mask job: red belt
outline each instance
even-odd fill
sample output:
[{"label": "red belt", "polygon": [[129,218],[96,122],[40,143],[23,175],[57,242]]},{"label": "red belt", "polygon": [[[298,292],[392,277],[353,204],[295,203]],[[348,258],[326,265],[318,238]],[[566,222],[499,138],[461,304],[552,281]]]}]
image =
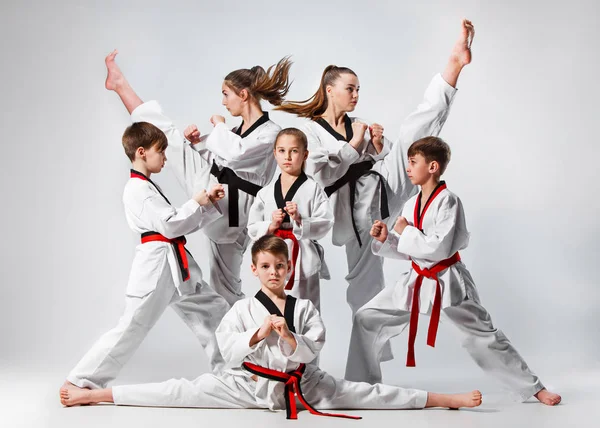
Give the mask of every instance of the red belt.
[{"label": "red belt", "polygon": [[305,369],[305,364],[300,364],[298,368],[288,373],[266,368],[252,363],[244,362],[243,367],[250,372],[259,376],[272,380],[283,382],[285,383],[285,394],[287,419],[297,419],[297,409],[294,394],[311,414],[323,416],[338,417],[352,419],[362,419],[362,417],[341,414],[325,413],[319,411],[315,409],[307,402],[302,393],[300,385],[300,381]]},{"label": "red belt", "polygon": [[169,239],[158,233],[152,231],[150,232],[144,232],[141,236],[141,242],[144,243],[157,241],[171,243],[175,252],[177,260],[183,280],[183,281],[187,281],[190,277],[187,253],[185,248],[186,240],[184,236],[176,237],[178,238]]},{"label": "red belt", "polygon": [[437,274],[453,265],[461,260],[459,253],[457,252],[451,257],[441,261],[429,269],[421,269],[413,260],[412,265],[413,269],[417,272],[418,276],[416,280],[413,292],[411,313],[410,317],[407,362],[407,367],[413,367],[416,365],[415,361],[414,346],[417,333],[419,310],[419,299],[422,282],[424,277],[436,280],[436,288],[434,301],[432,309],[428,331],[427,344],[434,348],[436,339],[441,311],[441,299],[442,297],[441,288]]},{"label": "red belt", "polygon": [[292,229],[278,229],[274,231],[274,235],[279,237],[283,239],[288,239],[292,240],[293,244],[292,255],[292,261],[293,265],[292,268],[292,272],[289,280],[285,287],[286,290],[291,290],[293,287],[295,278],[296,264],[299,253],[299,244],[297,239],[294,234]]}]

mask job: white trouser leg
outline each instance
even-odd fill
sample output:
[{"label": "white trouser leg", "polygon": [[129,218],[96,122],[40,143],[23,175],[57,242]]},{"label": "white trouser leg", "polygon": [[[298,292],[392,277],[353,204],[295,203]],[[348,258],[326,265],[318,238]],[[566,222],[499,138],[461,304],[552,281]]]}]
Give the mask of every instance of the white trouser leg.
[{"label": "white trouser leg", "polygon": [[115,379],[121,369],[137,349],[149,331],[160,317],[173,298],[173,294],[177,293],[172,281],[170,270],[166,264],[155,290],[143,297],[126,296],[125,310],[116,327],[104,334],[83,357],[67,377],[68,381],[80,387],[99,388],[105,388],[107,383]]},{"label": "white trouser leg", "polygon": [[243,261],[243,255],[246,249],[249,239],[246,231],[240,234],[236,242],[223,244],[216,243],[209,239],[211,253],[210,258],[210,281],[211,285],[217,293],[224,297],[227,302],[232,305],[237,301],[245,297],[241,290],[240,268]]},{"label": "white trouser leg", "polygon": [[171,306],[174,310],[183,320],[193,332],[200,342],[209,359],[209,363],[213,373],[219,373],[222,369],[224,365],[224,360],[219,350],[215,335],[215,331],[223,317],[230,307],[223,297],[216,293],[209,285],[203,281],[196,286],[196,292],[193,294],[182,296],[175,295]]},{"label": "white trouser leg", "polygon": [[391,338],[397,336],[408,326],[410,319],[410,312],[397,308],[394,304],[394,287],[387,287],[355,313],[346,368],[345,379],[359,382],[378,383],[382,381],[382,376],[380,364],[383,359],[383,353]]},{"label": "white trouser leg", "polygon": [[311,301],[320,313],[320,281],[319,274],[317,273],[307,278],[299,280],[294,286],[291,290],[286,290],[286,293],[300,299],[307,299]]},{"label": "white trouser leg", "polygon": [[133,385],[116,386],[112,388],[114,403],[118,405],[145,406],[170,407],[224,408],[258,408],[257,404],[251,389],[255,385],[249,385],[247,380],[225,373],[218,376],[206,373],[192,381],[185,379],[172,379],[164,382]]},{"label": "white trouser leg", "polygon": [[526,400],[542,389],[543,385],[537,376],[531,371],[526,363],[502,331],[494,327],[490,315],[480,303],[474,300],[465,300],[458,306],[446,307],[442,312],[442,317],[450,320],[456,326],[462,337],[462,345],[469,353],[474,360],[485,372],[490,374],[520,396],[521,400]]},{"label": "white trouser leg", "polygon": [[306,400],[318,410],[327,409],[420,409],[425,407],[427,400],[427,391],[403,388],[379,383],[373,385],[363,382],[353,382],[336,378],[324,372],[318,371],[312,375],[317,377],[318,381],[314,384],[308,380],[302,387]]},{"label": "white trouser leg", "polygon": [[[372,238],[368,231],[361,233],[362,246],[359,246],[358,240],[353,239],[345,245],[349,274],[344,278],[348,281],[347,297],[347,301],[352,311],[353,316],[361,307],[377,295],[385,286],[383,267],[383,258],[374,254],[371,250]],[[390,343],[386,343],[383,349],[382,357],[382,361],[390,361],[393,357]]]}]

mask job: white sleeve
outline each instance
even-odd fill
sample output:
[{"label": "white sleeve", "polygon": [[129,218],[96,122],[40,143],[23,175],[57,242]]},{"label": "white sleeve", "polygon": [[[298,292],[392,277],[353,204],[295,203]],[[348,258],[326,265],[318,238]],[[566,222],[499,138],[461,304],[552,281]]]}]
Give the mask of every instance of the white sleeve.
[{"label": "white sleeve", "polygon": [[382,243],[374,239],[372,242],[371,247],[373,254],[383,257],[405,260],[410,260],[410,257],[398,251],[398,245],[399,235],[395,231],[391,230],[388,235],[386,242]]},{"label": "white sleeve", "polygon": [[417,228],[413,226],[407,226],[399,238],[397,248],[399,252],[414,258],[439,261],[449,258],[452,254],[453,244],[458,216],[463,214],[460,205],[460,201],[454,197],[447,197],[441,203],[435,221],[435,226],[433,231],[426,235]]},{"label": "white sleeve", "polygon": [[270,219],[270,213],[265,213],[265,204],[262,198],[262,192],[259,191],[250,209],[248,220],[248,233],[251,239],[254,241],[267,234],[271,222]]},{"label": "white sleeve", "polygon": [[308,301],[308,306],[305,317],[304,327],[302,333],[291,333],[293,334],[297,344],[295,351],[292,351],[292,347],[284,340],[280,338],[278,342],[281,353],[290,360],[299,363],[308,363],[312,361],[317,357],[325,342],[325,327],[318,311],[312,303]]},{"label": "white sleeve", "polygon": [[141,216],[145,217],[153,227],[155,231],[169,239],[171,239],[194,232],[212,222],[223,215],[218,206],[211,203],[206,206],[200,206],[195,200],[191,199],[184,204],[178,209],[167,203],[161,195],[156,194],[148,197],[143,201]]},{"label": "white sleeve", "polygon": [[244,330],[244,324],[240,318],[239,309],[243,307],[238,302],[226,313],[215,332],[216,337],[219,348],[224,359],[229,365],[236,366],[240,366],[247,356],[253,353],[267,342],[263,339],[251,347],[249,344],[251,339],[259,329],[254,327],[248,330]]},{"label": "white sleeve", "polygon": [[132,112],[131,116],[132,122],[149,122],[164,132],[168,140],[168,146],[166,151],[167,159],[167,164],[174,172],[176,177],[180,184],[186,191],[189,197],[195,193],[195,184],[202,170],[212,166],[194,150],[169,118],[164,115],[161,107],[157,101],[150,101],[140,105]]},{"label": "white sleeve", "polygon": [[301,219],[301,225],[293,220],[293,232],[298,240],[303,239],[319,240],[325,236],[333,226],[334,222],[334,218],[332,208],[328,198],[323,190],[316,183],[314,196],[311,202],[311,213],[310,217]]},{"label": "white sleeve", "polygon": [[391,147],[389,155],[384,158],[384,166],[386,170],[384,176],[394,195],[394,208],[399,209],[412,194],[415,188],[406,175],[407,157],[407,151],[411,144],[421,138],[428,136],[438,136],[449,114],[451,105],[457,90],[446,82],[439,73],[433,78],[426,90],[423,99],[414,112],[409,115],[401,125],[399,138]]},{"label": "white sleeve", "polygon": [[304,128],[308,141],[309,154],[306,164],[306,173],[324,187],[329,186],[342,177],[347,172],[349,168],[360,156],[359,152],[348,143],[344,142],[340,149],[334,152],[328,151],[322,144],[316,135],[306,127]]},{"label": "white sleeve", "polygon": [[234,170],[238,169],[247,168],[257,164],[257,159],[261,159],[264,161],[260,165],[266,164],[269,156],[273,157],[273,146],[279,127],[265,126],[259,131],[254,131],[251,135],[244,139],[228,129],[224,123],[218,123],[208,137],[206,141],[206,148],[222,160],[221,164]]},{"label": "white sleeve", "polygon": [[191,148],[199,154],[201,158],[205,160],[211,167],[214,159],[214,155],[207,149],[206,144],[209,135],[202,135],[199,142],[195,144],[190,144],[192,143],[188,141]]}]

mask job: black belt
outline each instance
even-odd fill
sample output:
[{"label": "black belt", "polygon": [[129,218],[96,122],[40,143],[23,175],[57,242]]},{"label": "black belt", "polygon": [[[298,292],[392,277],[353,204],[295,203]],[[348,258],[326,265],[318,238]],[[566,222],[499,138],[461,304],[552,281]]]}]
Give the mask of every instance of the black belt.
[{"label": "black belt", "polygon": [[362,242],[355,222],[354,215],[355,194],[356,190],[356,183],[359,178],[366,175],[375,175],[379,177],[381,189],[380,204],[380,208],[382,219],[389,217],[389,211],[387,194],[384,177],[379,173],[372,170],[374,162],[370,161],[364,161],[359,163],[351,165],[346,173],[339,179],[329,186],[325,187],[325,193],[329,196],[347,184],[349,185],[351,214],[352,223],[354,231],[360,246],[362,246]]},{"label": "black belt", "polygon": [[210,171],[217,179],[219,183],[228,185],[228,196],[229,206],[228,210],[230,227],[239,227],[239,207],[238,203],[240,190],[253,196],[256,196],[258,192],[262,187],[239,177],[233,170],[227,167],[223,167],[220,171],[214,160]]}]

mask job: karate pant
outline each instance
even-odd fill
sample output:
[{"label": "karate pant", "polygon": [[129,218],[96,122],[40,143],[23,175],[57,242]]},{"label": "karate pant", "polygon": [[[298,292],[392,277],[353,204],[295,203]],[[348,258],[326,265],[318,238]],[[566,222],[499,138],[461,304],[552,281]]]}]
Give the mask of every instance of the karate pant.
[{"label": "karate pant", "polygon": [[[469,353],[479,367],[496,378],[512,391],[518,394],[523,401],[531,397],[544,387],[539,379],[530,369],[503,332],[494,327],[490,315],[478,300],[464,300],[460,305],[443,308],[440,319],[444,321],[448,320],[454,324],[460,332],[462,345]],[[410,323],[410,312],[394,306],[393,301],[394,287],[388,287],[363,307],[356,313],[352,331],[345,378],[349,380],[373,383],[381,382],[382,376],[380,365],[383,346],[392,338],[400,334]]]},{"label": "karate pant", "polygon": [[[67,377],[68,381],[80,387],[105,388],[108,382],[114,380],[122,368],[127,362],[168,306],[172,307],[198,338],[209,359],[210,366],[214,372],[220,372],[224,362],[219,350],[214,333],[222,318],[229,309],[228,303],[203,281],[197,284],[194,293],[182,296],[179,295],[174,285],[168,263],[167,262],[155,290],[143,297],[126,296],[125,310],[116,327],[103,335],[85,355]],[[193,259],[189,258],[190,269],[199,269]]]},{"label": "karate pant", "polygon": [[245,229],[244,233],[240,233],[236,242],[230,243],[217,243],[209,239],[211,255],[210,256],[210,282],[215,291],[219,294],[232,306],[235,302],[244,298],[245,296],[241,290],[242,283],[240,275],[243,261],[243,256],[250,239]]},{"label": "karate pant", "polygon": [[293,296],[300,299],[306,299],[311,301],[320,313],[320,279],[319,272],[306,278],[303,278],[296,282],[291,290],[286,290],[286,294]]},{"label": "karate pant", "polygon": [[[172,379],[165,382],[124,386],[116,386],[112,388],[114,403],[118,405],[173,407],[223,408],[271,408],[275,410],[285,409],[285,401],[283,393],[275,397],[275,402],[268,405],[255,395],[256,382],[245,376],[230,374],[226,372],[217,376],[212,374],[204,374],[192,381],[184,379]],[[304,374],[301,383],[301,388],[307,401],[318,410],[335,409],[420,409],[426,406],[428,392],[381,384],[371,385],[363,382],[359,383],[337,379],[315,367],[311,375]]]},{"label": "karate pant", "polygon": [[[293,285],[292,290],[286,290],[286,294],[293,296],[300,299],[308,299],[314,304],[317,310],[321,313],[320,306],[320,276],[318,272],[317,274],[312,275],[307,278],[301,279]],[[309,363],[319,366],[319,355]]]},{"label": "karate pant", "polygon": [[[345,245],[348,268],[349,273],[345,278],[348,283],[347,294],[347,301],[351,309],[353,318],[353,325],[355,322],[355,315],[358,310],[377,295],[385,288],[385,284],[383,268],[383,258],[374,254],[371,249],[372,238],[368,229],[360,234],[362,246],[359,245],[358,241],[355,237]],[[394,358],[390,343],[386,342],[382,354],[381,361],[388,361]],[[355,350],[355,352],[365,352],[368,350]]]}]

